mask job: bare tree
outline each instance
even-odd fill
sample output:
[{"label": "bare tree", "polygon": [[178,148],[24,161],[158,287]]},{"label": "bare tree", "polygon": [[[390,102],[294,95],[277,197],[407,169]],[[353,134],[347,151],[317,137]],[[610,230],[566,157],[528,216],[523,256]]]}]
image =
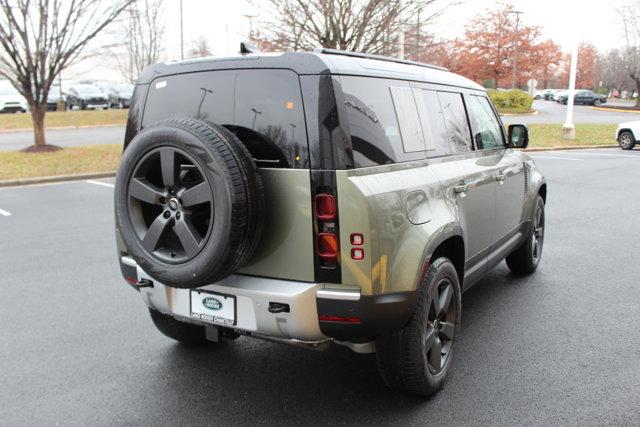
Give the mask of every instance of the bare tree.
[{"label": "bare tree", "polygon": [[[125,30],[122,45],[116,46],[113,52],[122,75],[127,81],[133,83],[141,73],[146,66],[159,62],[163,44],[163,35],[165,31],[164,22],[164,0],[133,0],[123,15],[122,23]],[[121,55],[123,45],[126,53]]]},{"label": "bare tree", "polygon": [[[268,7],[261,9],[267,17],[260,25],[260,30],[255,34],[261,34],[265,39],[255,41],[262,47],[268,46],[273,50],[310,50],[319,46],[330,48],[376,54],[391,55],[396,51],[400,17],[407,28],[422,29],[430,24],[443,13],[446,8],[461,1],[455,0],[369,0],[267,0]],[[425,32],[424,41],[430,41]]]},{"label": "bare tree", "polygon": [[[629,77],[635,82],[636,90],[640,94],[640,0],[634,0],[627,3],[618,9],[623,26],[623,33],[625,44],[623,51],[623,57]],[[636,102],[635,108],[640,110],[640,95]]]},{"label": "bare tree", "polygon": [[36,151],[47,149],[44,130],[44,123],[47,99],[50,87],[61,71],[78,60],[87,44],[122,12],[131,0],[108,1],[96,0],[13,0],[0,0],[0,75],[8,79],[21,95],[25,97],[30,109],[34,128],[34,146],[29,148]]},{"label": "bare tree", "polygon": [[194,58],[201,58],[211,56],[212,54],[208,39],[204,37],[200,37],[199,39],[193,40],[191,44],[192,46],[188,53],[189,53],[189,57]]}]

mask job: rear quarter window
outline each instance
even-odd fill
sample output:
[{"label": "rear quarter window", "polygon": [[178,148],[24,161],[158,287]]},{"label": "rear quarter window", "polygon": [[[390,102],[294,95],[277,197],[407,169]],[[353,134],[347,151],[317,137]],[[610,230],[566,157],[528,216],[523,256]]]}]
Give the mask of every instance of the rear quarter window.
[{"label": "rear quarter window", "polygon": [[[374,78],[351,76],[341,76],[340,79],[351,140],[355,167],[363,167],[424,159],[425,155],[424,149],[419,147],[425,143],[418,134],[420,127],[417,110],[415,104],[411,105],[411,90],[408,82]],[[399,104],[399,111],[412,116],[403,118],[404,136],[401,130],[393,97],[395,91]]]}]

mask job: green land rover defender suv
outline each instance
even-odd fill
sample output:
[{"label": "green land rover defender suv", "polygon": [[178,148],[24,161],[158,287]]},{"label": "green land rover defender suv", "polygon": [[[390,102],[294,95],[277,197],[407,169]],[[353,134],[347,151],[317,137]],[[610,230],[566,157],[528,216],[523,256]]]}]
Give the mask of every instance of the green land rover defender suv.
[{"label": "green land rover defender suv", "polygon": [[540,262],[544,234],[546,182],[531,159],[520,150],[528,145],[528,131],[523,125],[504,126],[482,87],[443,68],[389,58],[319,48],[315,52],[259,53],[227,58],[195,60],[149,66],[138,79],[131,102],[122,158],[115,185],[115,206],[118,258],[124,279],[140,293],[159,331],[185,344],[213,343],[243,335],[317,349],[339,344],[361,353],[376,353],[380,374],[389,387],[428,396],[439,389],[451,367],[461,321],[461,294],[503,259],[515,274],[531,274]]}]

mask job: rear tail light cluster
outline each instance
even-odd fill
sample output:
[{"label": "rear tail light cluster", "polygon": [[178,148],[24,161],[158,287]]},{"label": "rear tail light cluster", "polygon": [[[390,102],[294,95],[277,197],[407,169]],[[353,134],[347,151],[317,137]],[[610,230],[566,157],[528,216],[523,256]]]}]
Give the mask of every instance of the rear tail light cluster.
[{"label": "rear tail light cluster", "polygon": [[315,206],[315,215],[317,223],[316,244],[317,254],[320,259],[320,266],[323,268],[336,268],[340,251],[336,225],[337,217],[337,206],[336,199],[332,194],[322,193],[315,196],[314,202]]}]

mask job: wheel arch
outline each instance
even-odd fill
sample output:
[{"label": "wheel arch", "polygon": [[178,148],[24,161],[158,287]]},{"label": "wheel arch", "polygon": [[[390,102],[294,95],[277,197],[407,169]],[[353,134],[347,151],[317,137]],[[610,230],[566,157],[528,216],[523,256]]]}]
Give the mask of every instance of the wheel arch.
[{"label": "wheel arch", "polygon": [[620,128],[622,129],[618,129],[616,137],[617,140],[623,132],[629,132],[632,136],[634,140],[634,142],[638,142],[640,131],[638,131],[634,132],[634,130],[630,128]]},{"label": "wheel arch", "polygon": [[542,198],[544,203],[546,204],[547,192],[547,186],[545,182],[543,182],[538,189],[537,194]]},{"label": "wheel arch", "polygon": [[465,271],[466,247],[462,232],[458,224],[451,224],[448,231],[440,235],[429,244],[424,259],[423,266],[417,284],[420,287],[430,263],[439,257],[444,256],[448,258],[453,263],[458,275],[460,286],[462,287]]}]

